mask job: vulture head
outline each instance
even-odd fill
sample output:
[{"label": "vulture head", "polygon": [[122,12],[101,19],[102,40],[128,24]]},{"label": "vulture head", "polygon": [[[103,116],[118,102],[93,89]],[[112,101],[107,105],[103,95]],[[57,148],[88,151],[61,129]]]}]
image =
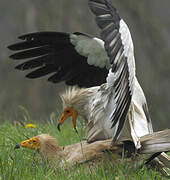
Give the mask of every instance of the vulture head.
[{"label": "vulture head", "polygon": [[60,127],[63,122],[70,117],[72,117],[73,126],[76,131],[76,122],[78,115],[81,116],[87,121],[89,113],[89,107],[88,107],[90,99],[94,94],[96,88],[87,88],[69,87],[64,93],[60,94],[61,100],[62,100],[63,108],[63,112],[61,116],[59,121],[58,128],[60,131]]},{"label": "vulture head", "polygon": [[47,158],[50,157],[55,157],[60,156],[62,149],[63,148],[59,146],[56,139],[51,136],[47,134],[40,134],[40,135],[33,137],[27,140],[22,141],[21,143],[16,145],[15,148],[16,149],[20,148],[20,147],[32,149],[38,150],[38,152],[40,152],[42,156]]}]

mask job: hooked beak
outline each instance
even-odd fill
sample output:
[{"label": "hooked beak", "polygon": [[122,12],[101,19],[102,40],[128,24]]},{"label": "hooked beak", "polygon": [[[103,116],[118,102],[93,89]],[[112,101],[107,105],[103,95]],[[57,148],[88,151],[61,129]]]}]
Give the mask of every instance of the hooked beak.
[{"label": "hooked beak", "polygon": [[73,126],[76,132],[77,132],[76,125],[77,115],[77,111],[72,108],[66,108],[62,114],[58,124],[57,129],[60,131],[61,130],[60,127],[67,118],[72,117]]},{"label": "hooked beak", "polygon": [[14,151],[16,149],[18,149],[22,146],[19,144],[18,144],[14,147]]}]

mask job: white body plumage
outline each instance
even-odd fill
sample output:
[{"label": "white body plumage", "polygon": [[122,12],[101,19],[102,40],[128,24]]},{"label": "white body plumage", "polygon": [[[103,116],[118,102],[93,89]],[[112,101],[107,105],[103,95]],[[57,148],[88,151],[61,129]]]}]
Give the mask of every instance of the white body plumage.
[{"label": "white body plumage", "polygon": [[[105,89],[107,88],[106,84],[98,88],[97,90],[91,98],[89,102],[89,120],[88,125],[87,140],[90,142],[97,140],[104,139],[108,139],[113,137],[116,129],[116,127],[111,128],[112,124],[110,116],[112,114],[114,103],[114,94],[112,97],[111,89]],[[136,148],[140,148],[140,143],[139,139],[142,135],[143,136],[152,132],[152,125],[150,121],[145,113],[149,112],[145,112],[143,108],[147,107],[146,102],[146,100],[143,91],[140,86],[136,78],[135,81],[135,85],[134,92],[132,97],[132,101],[130,107],[126,120],[125,124],[118,139],[118,141],[132,140],[136,146]]]}]

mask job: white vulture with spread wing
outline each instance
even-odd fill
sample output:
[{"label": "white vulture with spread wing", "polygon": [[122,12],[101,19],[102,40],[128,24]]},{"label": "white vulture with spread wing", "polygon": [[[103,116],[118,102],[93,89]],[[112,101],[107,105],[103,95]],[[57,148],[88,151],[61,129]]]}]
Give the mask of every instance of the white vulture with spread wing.
[{"label": "white vulture with spread wing", "polygon": [[22,41],[13,45],[9,46],[9,50],[20,51],[10,56],[13,59],[18,60],[23,62],[15,67],[20,70],[35,69],[25,76],[29,78],[38,78],[50,74],[49,81],[56,83],[64,81],[68,85],[73,85],[77,87],[68,88],[61,96],[63,101],[64,110],[61,117],[59,125],[68,117],[72,116],[75,129],[76,127],[76,120],[78,115],[82,116],[88,123],[87,141],[89,142],[111,138],[113,137],[113,142],[131,140],[133,141],[137,149],[141,147],[139,137],[143,136],[152,132],[152,126],[148,111],[145,97],[143,91],[140,86],[135,75],[135,63],[133,43],[130,32],[127,25],[120,17],[117,11],[113,6],[111,0],[89,0],[89,7],[96,17],[97,24],[101,30],[101,39],[85,34],[77,32],[75,33],[49,32],[39,32],[23,35],[18,38]]}]

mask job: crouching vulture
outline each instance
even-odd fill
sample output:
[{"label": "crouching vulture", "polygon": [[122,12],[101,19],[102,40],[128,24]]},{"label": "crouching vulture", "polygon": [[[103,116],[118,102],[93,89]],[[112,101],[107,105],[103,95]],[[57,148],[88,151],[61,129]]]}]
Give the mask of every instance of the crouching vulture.
[{"label": "crouching vulture", "polygon": [[72,33],[54,32],[37,32],[23,35],[19,37],[21,41],[8,47],[10,50],[17,51],[9,57],[22,63],[15,67],[20,70],[34,69],[25,76],[28,78],[38,78],[49,74],[49,81],[56,83],[64,81],[69,86],[74,86],[61,95],[64,109],[59,122],[58,129],[67,117],[72,117],[75,130],[76,128],[76,120],[78,115],[82,116],[88,124],[87,142],[93,142],[97,140],[103,140],[112,138],[112,145],[119,142],[123,142],[132,141],[137,150],[141,149],[140,137],[153,132],[152,126],[144,93],[135,75],[135,67],[134,48],[130,32],[128,26],[120,16],[110,0],[89,0],[88,4],[92,12],[96,17],[96,22],[101,31],[101,39],[79,32]]},{"label": "crouching vulture", "polygon": [[[67,167],[68,164],[71,168],[74,164],[75,165],[83,163],[87,163],[92,160],[94,168],[97,162],[109,163],[112,162],[116,163],[122,160],[122,155],[124,152],[124,157],[129,159],[134,158],[135,148],[130,152],[128,149],[124,148],[123,144],[116,145],[112,147],[110,145],[112,139],[106,140],[96,141],[90,144],[85,141],[80,142],[75,144],[64,146],[59,146],[56,139],[51,136],[47,134],[41,134],[24,141],[23,141],[15,146],[15,150],[21,147],[34,149],[38,151],[40,156],[43,161],[50,160],[50,164],[54,163],[52,167]],[[170,149],[170,130],[163,131],[157,132],[147,135],[140,137],[141,144],[141,148],[136,152],[142,154],[146,154],[148,155],[137,157],[134,165],[137,161],[137,165],[141,165],[143,160],[148,158],[152,153],[157,153],[161,151],[165,151]],[[166,159],[165,161],[163,158],[162,163],[156,160],[156,167],[162,171],[165,166],[170,168],[170,162]],[[147,164],[151,163],[149,159],[144,163]],[[155,167],[155,163],[152,163],[153,167]],[[166,149],[165,147],[166,144]]]}]

